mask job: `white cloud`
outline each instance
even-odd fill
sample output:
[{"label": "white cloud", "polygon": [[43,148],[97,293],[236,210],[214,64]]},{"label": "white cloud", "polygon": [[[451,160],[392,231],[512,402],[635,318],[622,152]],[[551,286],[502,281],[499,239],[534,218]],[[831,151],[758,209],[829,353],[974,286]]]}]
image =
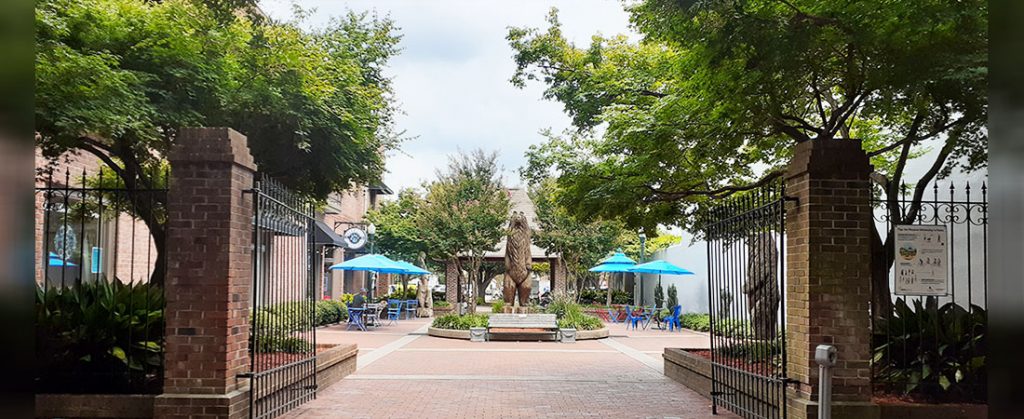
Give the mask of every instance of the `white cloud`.
[{"label": "white cloud", "polygon": [[[433,178],[435,169],[444,166],[450,153],[477,148],[499,151],[509,185],[518,183],[514,171],[524,163],[523,154],[529,145],[543,141],[538,131],[550,127],[557,131],[570,126],[560,104],[541,100],[542,86],[535,82],[520,90],[508,82],[514,69],[511,49],[505,39],[508,26],[546,27],[544,20],[550,7],[557,7],[566,37],[584,47],[597,32],[606,35],[630,33],[627,15],[617,0],[506,1],[436,0],[339,1],[335,0],[309,0],[296,2],[305,9],[316,9],[307,24],[320,26],[332,16],[341,16],[349,9],[357,11],[376,11],[382,15],[389,14],[401,29],[403,52],[392,60],[388,73],[393,76],[396,96],[404,113],[396,118],[396,128],[418,138],[402,145],[403,152],[389,155],[385,182],[395,190],[418,186],[423,181]],[[291,0],[262,0],[260,5],[272,18],[290,17]]]}]

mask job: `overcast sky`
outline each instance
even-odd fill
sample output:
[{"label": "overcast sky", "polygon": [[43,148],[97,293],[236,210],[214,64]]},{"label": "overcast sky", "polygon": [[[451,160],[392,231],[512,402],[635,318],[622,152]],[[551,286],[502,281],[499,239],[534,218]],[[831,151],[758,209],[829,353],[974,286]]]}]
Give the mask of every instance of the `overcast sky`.
[{"label": "overcast sky", "polygon": [[477,148],[499,152],[507,185],[520,184],[516,170],[525,163],[524,154],[528,146],[543,141],[539,131],[548,127],[558,132],[571,125],[560,104],[540,99],[544,87],[538,81],[521,90],[508,83],[514,71],[512,51],[505,38],[509,26],[546,27],[544,20],[550,7],[557,7],[565,35],[578,45],[589,45],[590,37],[597,33],[608,35],[633,32],[628,28],[628,17],[618,0],[560,0],[481,1],[467,0],[261,0],[260,7],[275,20],[290,17],[293,2],[305,9],[316,9],[306,25],[321,26],[332,16],[341,16],[349,9],[356,11],[377,11],[380,15],[390,14],[400,29],[402,52],[391,60],[388,72],[393,78],[396,97],[404,114],[397,117],[397,128],[416,138],[402,144],[400,152],[389,154],[384,180],[393,190],[415,186],[434,177],[435,169],[444,166],[450,153]]}]

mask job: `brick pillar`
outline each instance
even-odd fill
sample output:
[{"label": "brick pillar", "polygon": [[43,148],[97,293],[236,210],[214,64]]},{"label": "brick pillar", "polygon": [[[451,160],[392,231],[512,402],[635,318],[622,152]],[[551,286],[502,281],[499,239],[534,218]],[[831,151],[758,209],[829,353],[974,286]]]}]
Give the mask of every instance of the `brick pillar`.
[{"label": "brick pillar", "polygon": [[166,341],[164,393],[156,398],[154,416],[158,418],[183,418],[203,415],[222,417],[244,417],[248,415],[248,380],[235,378],[249,369],[248,340],[249,331],[248,312],[250,306],[252,213],[252,197],[242,191],[252,187],[255,165],[244,136],[228,128],[189,128],[181,130],[169,158],[172,167],[168,200],[168,270],[166,280]]},{"label": "brick pillar", "polygon": [[832,344],[838,349],[838,363],[833,369],[833,415],[837,418],[878,418],[878,408],[871,404],[870,376],[871,340],[869,317],[870,285],[870,230],[873,226],[868,177],[873,168],[857,140],[831,140],[827,141],[808,141],[797,145],[785,177],[787,195],[796,199],[788,208],[786,217],[787,251],[786,306],[788,376],[799,382],[789,388],[789,418],[816,417],[818,392],[819,368],[814,359],[815,347],[820,344]]},{"label": "brick pillar", "polygon": [[446,301],[453,306],[458,303],[458,272],[457,268],[453,262],[447,261],[445,265]]},{"label": "brick pillar", "polygon": [[391,282],[391,274],[377,274],[376,282],[376,286],[374,296],[376,298],[380,298],[388,296]]},{"label": "brick pillar", "polygon": [[549,280],[551,289],[551,293],[553,297],[565,295],[567,290],[567,271],[564,262],[559,258],[551,258],[549,261]]}]

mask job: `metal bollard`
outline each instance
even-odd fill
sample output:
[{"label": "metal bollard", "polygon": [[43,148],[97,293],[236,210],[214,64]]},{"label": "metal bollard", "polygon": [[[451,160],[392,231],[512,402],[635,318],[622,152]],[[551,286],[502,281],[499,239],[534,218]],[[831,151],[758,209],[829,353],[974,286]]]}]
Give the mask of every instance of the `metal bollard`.
[{"label": "metal bollard", "polygon": [[815,360],[819,365],[819,382],[818,419],[831,419],[831,406],[832,386],[831,367],[835,365],[837,356],[837,352],[835,347],[831,345],[817,345],[815,353]]}]

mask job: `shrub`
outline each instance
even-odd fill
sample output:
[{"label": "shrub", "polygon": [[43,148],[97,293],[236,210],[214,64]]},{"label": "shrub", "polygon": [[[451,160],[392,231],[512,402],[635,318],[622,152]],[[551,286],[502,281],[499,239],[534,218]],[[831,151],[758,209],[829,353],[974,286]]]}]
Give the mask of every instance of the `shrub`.
[{"label": "shrub", "polygon": [[680,316],[680,323],[682,327],[696,331],[707,332],[710,330],[710,318],[709,314],[703,313],[685,313]]},{"label": "shrub", "polygon": [[742,338],[753,337],[754,335],[749,323],[738,319],[716,319],[714,327],[715,331],[714,332],[715,335],[729,338]]},{"label": "shrub", "polygon": [[36,353],[39,360],[46,360],[38,365],[38,390],[43,392],[94,393],[160,393],[163,369],[161,355],[164,345],[164,315],[165,301],[160,287],[146,283],[125,284],[119,281],[86,282],[71,288],[52,288],[36,287]]},{"label": "shrub", "polygon": [[354,298],[354,294],[348,293],[344,293],[346,294],[342,294],[341,299],[340,297],[341,302],[345,304],[346,306],[351,304]]},{"label": "shrub", "polygon": [[[603,290],[589,289],[584,289],[579,294],[579,302],[582,304],[591,304],[599,306],[605,306],[607,301],[607,291]],[[633,299],[631,293],[619,290],[612,290],[612,296],[613,304],[631,304]]]},{"label": "shrub", "polygon": [[476,305],[481,306],[479,305],[484,305],[486,304],[485,297],[483,296],[477,296],[476,299]]},{"label": "shrub", "polygon": [[505,304],[503,300],[499,300],[494,302],[493,302],[491,306],[492,312],[497,313],[502,313],[504,308]]},{"label": "shrub", "polygon": [[924,303],[916,299],[912,308],[901,298],[894,303],[892,316],[876,325],[878,331],[874,336],[874,347],[875,381],[898,384],[900,393],[907,395],[918,395],[934,401],[987,401],[987,348],[986,337],[987,315],[985,309],[972,305],[970,311],[952,302],[939,306],[936,298],[930,297]]},{"label": "shrub", "polygon": [[433,307],[450,307],[451,305],[450,303],[445,300],[441,300],[439,301],[435,301],[433,305],[435,306]]},{"label": "shrub", "polygon": [[550,314],[555,314],[558,321],[558,327],[563,328],[574,328],[580,330],[594,330],[605,326],[599,318],[585,314],[581,306],[570,299],[566,297],[556,297],[547,307],[545,311]]},{"label": "shrub", "polygon": [[255,353],[308,353],[313,351],[313,347],[311,343],[305,339],[299,337],[275,335],[261,335],[254,344]]},{"label": "shrub", "polygon": [[489,318],[484,314],[469,314],[461,316],[453,313],[438,317],[434,319],[432,326],[436,328],[458,330],[468,330],[472,327],[487,327]]},{"label": "shrub", "polygon": [[668,291],[667,307],[673,307],[679,304],[678,301],[678,294],[676,286],[673,284],[669,286]]},{"label": "shrub", "polygon": [[656,307],[664,307],[663,303],[665,302],[664,297],[664,292],[660,283],[655,287],[654,294],[654,298]]},{"label": "shrub", "polygon": [[400,286],[394,291],[390,294],[385,297],[385,299],[390,299],[409,300],[417,298],[417,287],[414,285],[408,285],[404,293],[403,292]]},{"label": "shrub", "polygon": [[342,322],[347,320],[347,308],[345,304],[339,301],[329,300],[316,301],[315,307],[316,317],[316,325],[320,326]]}]

